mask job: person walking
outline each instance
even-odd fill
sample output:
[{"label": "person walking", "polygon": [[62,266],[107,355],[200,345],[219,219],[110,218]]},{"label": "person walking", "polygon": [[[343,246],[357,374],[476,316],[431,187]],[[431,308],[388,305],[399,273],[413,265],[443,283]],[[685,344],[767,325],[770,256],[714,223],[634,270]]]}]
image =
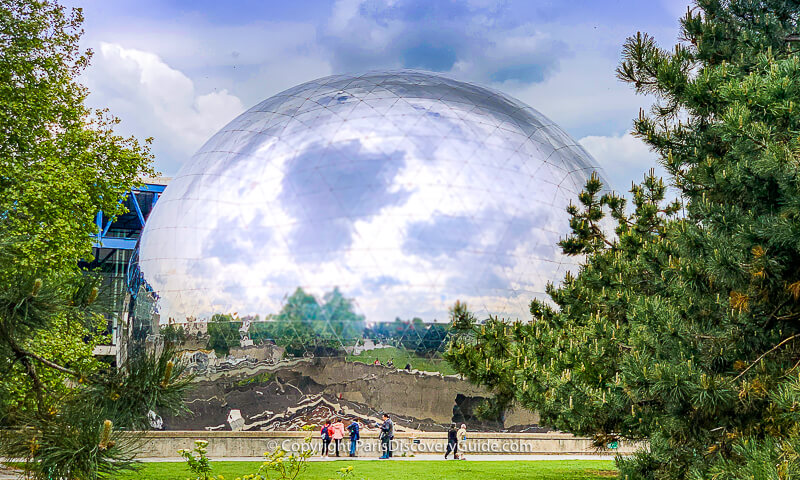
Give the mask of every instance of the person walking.
[{"label": "person walking", "polygon": [[343,424],[341,420],[337,418],[331,426],[332,430],[332,438],[335,444],[335,453],[336,457],[340,457],[340,447],[345,433],[345,429]]},{"label": "person walking", "polygon": [[447,449],[445,455],[445,459],[447,459],[449,454],[452,452],[454,456],[454,459],[458,459],[458,448],[457,431],[456,424],[452,423],[448,431],[448,440]]},{"label": "person walking", "polygon": [[331,440],[332,431],[331,430],[331,424],[330,420],[327,420],[321,429],[322,447],[322,451],[321,456],[326,458],[329,454],[329,447]]},{"label": "person walking", "polygon": [[386,412],[382,416],[383,422],[380,427],[380,439],[381,441],[383,454],[379,459],[386,459],[391,458],[392,454],[391,447],[391,442],[393,438],[394,429],[392,420]]},{"label": "person walking", "polygon": [[347,427],[349,433],[350,439],[350,448],[349,457],[356,457],[357,444],[360,439],[360,426],[357,420],[353,420]]},{"label": "person walking", "polygon": [[465,423],[464,425],[463,423],[457,433],[457,443],[456,447],[460,453],[456,458],[463,460],[465,459],[464,452],[465,452],[466,434],[467,432]]}]

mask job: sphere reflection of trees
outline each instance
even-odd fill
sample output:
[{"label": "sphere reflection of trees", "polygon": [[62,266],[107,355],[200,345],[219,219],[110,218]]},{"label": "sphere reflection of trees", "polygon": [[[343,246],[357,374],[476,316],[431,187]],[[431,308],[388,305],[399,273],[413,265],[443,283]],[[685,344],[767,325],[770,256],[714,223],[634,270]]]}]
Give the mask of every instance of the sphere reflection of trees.
[{"label": "sphere reflection of trees", "polygon": [[[208,348],[215,350],[218,355],[229,355],[231,347],[240,346],[241,332],[245,319],[250,322],[247,334],[255,345],[268,342],[284,348],[286,357],[319,356],[343,356],[353,352],[354,347],[364,346],[367,341],[386,347],[396,347],[404,360],[409,356],[439,358],[449,336],[448,325],[434,323],[426,324],[419,318],[404,320],[397,318],[393,321],[367,325],[364,316],[357,313],[352,299],[346,298],[337,287],[319,299],[301,288],[297,288],[278,313],[269,315],[262,321],[258,316],[241,318],[233,314],[214,314],[208,324]],[[171,338],[181,338],[180,332],[173,332],[173,327],[164,327],[161,334],[169,334]]]}]

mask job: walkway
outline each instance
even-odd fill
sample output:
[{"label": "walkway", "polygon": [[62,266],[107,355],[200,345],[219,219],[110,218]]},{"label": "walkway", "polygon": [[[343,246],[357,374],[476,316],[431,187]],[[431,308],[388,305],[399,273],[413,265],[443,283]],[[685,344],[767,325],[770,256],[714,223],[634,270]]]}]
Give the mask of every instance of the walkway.
[{"label": "walkway", "polygon": [[[483,455],[469,455],[466,461],[546,461],[569,460],[614,460],[614,455],[520,455],[506,454],[496,455],[487,454]],[[379,461],[378,457],[355,457],[353,458],[345,456],[339,457],[322,458],[317,456],[310,459],[310,461],[318,462],[333,461]],[[443,461],[443,455],[421,455],[402,457],[394,457],[389,461]],[[263,457],[228,457],[218,458],[214,457],[211,461],[263,461]],[[183,460],[178,457],[171,458],[139,458],[138,460],[145,462],[180,462]]]}]

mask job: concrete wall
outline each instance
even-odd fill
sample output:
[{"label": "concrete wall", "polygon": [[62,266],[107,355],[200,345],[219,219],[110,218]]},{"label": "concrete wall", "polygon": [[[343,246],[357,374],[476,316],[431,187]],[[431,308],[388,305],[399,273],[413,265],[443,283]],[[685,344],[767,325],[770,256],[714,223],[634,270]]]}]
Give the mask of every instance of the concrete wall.
[{"label": "concrete wall", "polygon": [[[227,457],[261,457],[266,451],[273,451],[279,447],[289,452],[312,448],[318,454],[321,444],[318,432],[214,432],[168,431],[166,432],[146,432],[138,456],[146,458],[178,458],[177,450],[194,448],[194,440],[205,440],[209,442],[208,446],[209,458],[216,459]],[[620,443],[619,449],[599,451],[592,446],[591,440],[562,433],[533,433],[529,434],[499,433],[467,433],[466,455],[494,454],[595,454],[632,453],[637,445]],[[444,454],[448,434],[435,432],[416,433],[395,433],[394,451],[396,456],[418,454]],[[377,432],[364,432],[359,447],[359,456],[376,457],[381,454]],[[346,457],[349,440],[344,439],[342,455]],[[304,441],[307,437],[313,438],[309,444]]]}]

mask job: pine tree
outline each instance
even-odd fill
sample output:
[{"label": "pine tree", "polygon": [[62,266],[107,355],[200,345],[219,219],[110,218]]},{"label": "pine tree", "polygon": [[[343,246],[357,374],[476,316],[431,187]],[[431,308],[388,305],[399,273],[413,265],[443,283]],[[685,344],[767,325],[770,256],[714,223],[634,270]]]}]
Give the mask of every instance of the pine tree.
[{"label": "pine tree", "polygon": [[[579,199],[582,208],[570,207],[572,234],[560,243],[565,253],[586,256],[582,269],[548,291],[556,307],[536,301],[531,304],[532,321],[511,323],[493,319],[477,324],[461,304],[453,312],[454,325],[463,332],[451,345],[448,358],[472,380],[487,385],[498,394],[498,407],[514,401],[540,412],[544,423],[566,431],[594,436],[599,446],[617,438],[647,441],[649,448],[618,462],[623,478],[787,478],[799,475],[797,454],[800,395],[800,195],[800,117],[796,110],[800,97],[800,62],[796,44],[800,3],[794,1],[702,0],[681,20],[684,41],[670,51],[660,49],[649,35],[638,34],[625,44],[618,76],[639,91],[659,98],[649,114],[640,113],[633,132],[657,152],[683,204],[666,204],[664,184],[650,176],[632,190],[632,214],[627,215],[623,200],[613,195],[600,196],[599,182],[592,178]],[[615,235],[600,228],[606,211],[617,224]]]}]

